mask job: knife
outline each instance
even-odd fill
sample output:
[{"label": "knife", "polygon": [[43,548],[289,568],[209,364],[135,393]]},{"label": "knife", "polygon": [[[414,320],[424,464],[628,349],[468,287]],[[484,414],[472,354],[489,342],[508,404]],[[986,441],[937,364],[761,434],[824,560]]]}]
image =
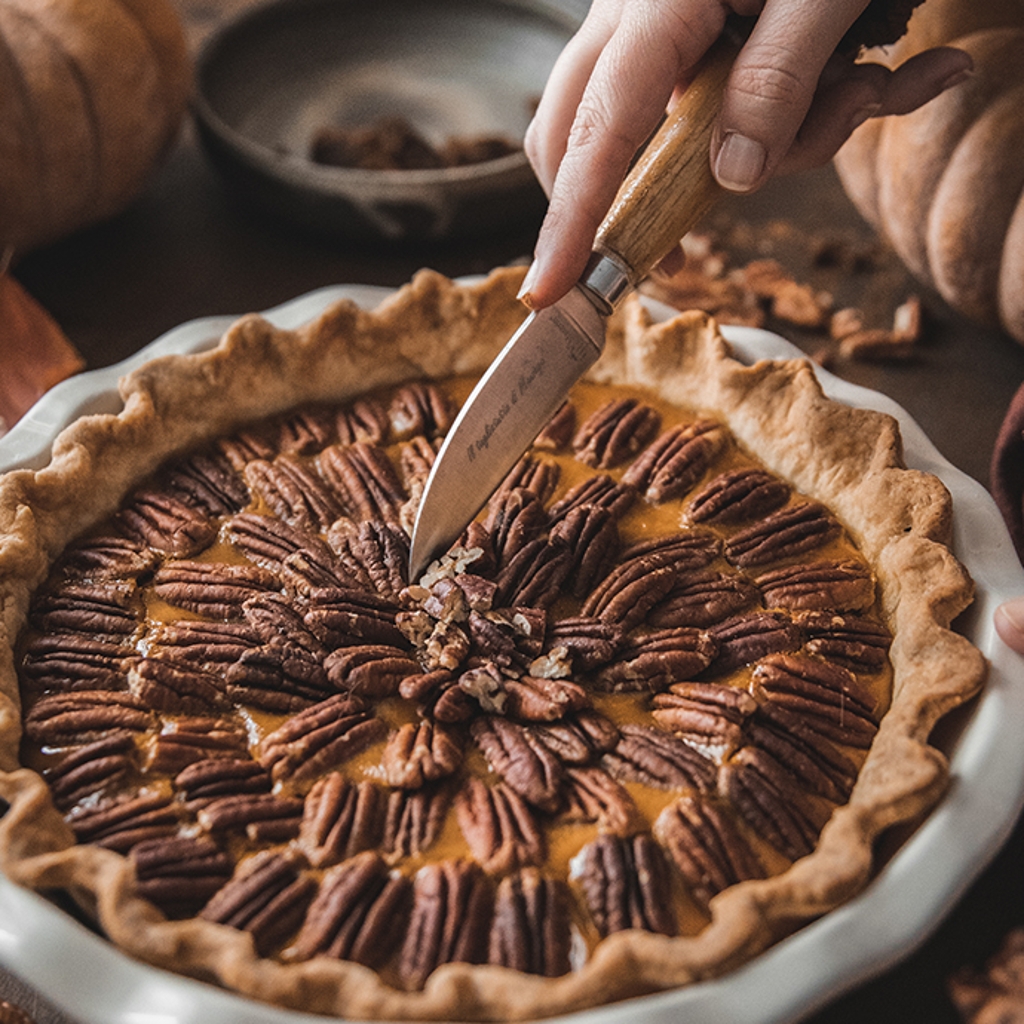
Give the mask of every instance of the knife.
[{"label": "knife", "polygon": [[554,305],[530,314],[485,372],[469,396],[448,433],[429,474],[414,523],[409,560],[409,581],[416,581],[433,558],[447,550],[469,524],[564,401],[572,385],[596,362],[604,347],[606,321],[616,306],[707,212],[721,191],[711,172],[709,156],[712,131],[726,81],[740,44],[724,34],[706,54],[696,73],[624,181],[596,235],[595,247],[584,273],[571,291]]}]

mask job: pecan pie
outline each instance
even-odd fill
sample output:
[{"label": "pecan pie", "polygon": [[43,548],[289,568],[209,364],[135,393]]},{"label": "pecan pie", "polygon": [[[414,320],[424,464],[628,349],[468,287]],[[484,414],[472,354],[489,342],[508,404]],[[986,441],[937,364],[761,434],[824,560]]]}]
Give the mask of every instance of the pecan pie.
[{"label": "pecan pie", "polygon": [[58,437],[46,468],[11,472],[0,483],[0,583],[3,607],[0,712],[0,859],[11,878],[41,891],[66,890],[112,941],[138,958],[289,1007],[363,1019],[523,1019],[558,1013],[718,976],[849,897],[870,881],[877,837],[926,813],[947,784],[947,761],[927,740],[936,720],[981,687],[984,660],[949,624],[971,600],[971,582],[949,551],[950,499],[936,478],[904,468],[894,421],[825,399],[807,363],[737,363],[711,320],[695,312],[655,325],[635,300],[612,321],[606,353],[459,541],[419,579],[407,579],[408,532],[433,456],[471,382],[519,321],[518,271],[504,270],[466,286],[424,271],[374,313],[343,301],[297,332],[245,317],[208,353],[155,360],[122,381],[123,412],[83,417]]}]

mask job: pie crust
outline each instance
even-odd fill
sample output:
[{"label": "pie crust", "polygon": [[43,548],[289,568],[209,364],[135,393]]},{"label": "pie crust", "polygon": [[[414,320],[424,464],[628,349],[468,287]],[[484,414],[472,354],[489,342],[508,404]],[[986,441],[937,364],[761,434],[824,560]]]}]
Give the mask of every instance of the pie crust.
[{"label": "pie crust", "polygon": [[41,776],[20,764],[22,725],[15,651],[33,596],[68,543],[116,511],[126,494],[164,460],[245,424],[308,403],[344,402],[386,384],[480,373],[519,323],[523,313],[515,298],[522,271],[503,268],[477,284],[462,285],[425,270],[372,313],[342,301],[298,331],[279,330],[255,314],[236,322],[212,351],[154,360],[122,379],[120,414],[84,416],[60,434],[46,468],[8,472],[0,483],[0,794],[11,805],[0,821],[0,864],[11,879],[39,892],[66,891],[116,945],[142,960],[286,1007],[359,1019],[446,1020],[533,1019],[675,987],[722,974],[755,956],[779,938],[841,904],[867,885],[877,867],[876,840],[896,826],[911,828],[937,802],[948,783],[947,759],[927,741],[938,719],[979,691],[986,671],[982,655],[949,625],[972,600],[972,582],[949,550],[952,510],[948,493],[936,477],[904,467],[897,424],[885,414],[850,408],[826,398],[806,361],[765,361],[747,367],[732,358],[712,319],[695,311],[655,325],[638,300],[629,299],[610,325],[606,352],[591,374],[593,381],[645,388],[669,403],[723,419],[738,442],[768,469],[836,514],[876,575],[880,610],[892,633],[892,697],[847,803],[834,810],[813,850],[779,875],[734,884],[711,899],[711,922],[696,935],[672,938],[638,930],[619,931],[602,940],[581,968],[550,979],[500,967],[445,963],[416,991],[400,991],[360,964],[321,957],[296,964],[258,957],[249,934],[195,918],[170,921],[137,894],[130,862],[113,851],[76,843]]}]

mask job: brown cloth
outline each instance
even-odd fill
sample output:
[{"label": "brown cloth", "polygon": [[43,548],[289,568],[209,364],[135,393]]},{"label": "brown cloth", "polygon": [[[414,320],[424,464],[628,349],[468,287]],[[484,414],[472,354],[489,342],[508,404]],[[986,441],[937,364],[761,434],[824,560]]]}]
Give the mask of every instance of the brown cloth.
[{"label": "brown cloth", "polygon": [[1024,561],[1024,385],[1020,386],[1012,399],[1003,422],[994,447],[990,470],[991,491],[998,507],[1007,525],[1019,557]]}]

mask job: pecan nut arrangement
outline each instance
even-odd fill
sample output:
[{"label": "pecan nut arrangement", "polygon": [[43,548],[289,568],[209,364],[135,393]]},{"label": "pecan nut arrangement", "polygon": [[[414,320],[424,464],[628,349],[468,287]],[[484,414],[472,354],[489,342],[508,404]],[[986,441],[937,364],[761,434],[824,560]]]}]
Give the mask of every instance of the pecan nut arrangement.
[{"label": "pecan nut arrangement", "polygon": [[416,580],[407,579],[408,533],[436,449],[476,374],[519,322],[516,270],[465,286],[425,271],[374,313],[341,302],[299,331],[279,330],[255,315],[237,322],[213,351],[151,362],[122,382],[123,411],[82,418],[59,437],[45,469],[13,471],[0,481],[0,797],[0,861],[10,878],[40,891],[67,890],[110,940],[137,957],[287,1007],[363,1019],[523,1019],[559,1013],[717,976],[850,897],[872,878],[872,844],[886,829],[924,814],[947,784],[946,758],[926,741],[936,720],[982,686],[984,659],[949,623],[971,601],[971,582],[948,550],[951,505],[940,482],[903,466],[893,420],[827,400],[804,362],[741,365],[703,313],[654,324],[636,300],[612,320],[607,353],[455,546]]}]

